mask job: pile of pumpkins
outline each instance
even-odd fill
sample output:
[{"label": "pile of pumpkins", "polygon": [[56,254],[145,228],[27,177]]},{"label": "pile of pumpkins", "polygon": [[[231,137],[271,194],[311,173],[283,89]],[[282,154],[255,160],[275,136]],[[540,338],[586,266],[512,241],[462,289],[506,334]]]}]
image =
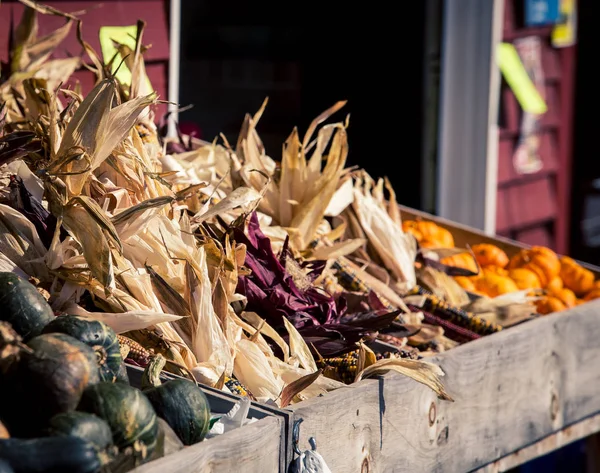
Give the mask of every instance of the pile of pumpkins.
[{"label": "pile of pumpkins", "polygon": [[[462,288],[472,293],[494,297],[504,294],[528,289],[535,290],[543,295],[536,303],[538,313],[545,314],[561,311],[600,297],[600,280],[596,281],[594,273],[579,264],[571,258],[564,256],[560,257],[549,248],[539,246],[523,249],[510,258],[501,248],[493,244],[484,243],[471,246],[472,253],[466,252],[442,258],[441,262],[449,266],[463,268],[477,274],[473,276],[458,276],[454,278]],[[448,230],[439,226],[435,222],[420,220],[403,221],[403,231],[413,234],[422,248],[454,248],[454,241],[452,235]]]},{"label": "pile of pumpkins", "polygon": [[146,368],[142,380],[142,390],[130,385],[117,335],[107,324],[89,318],[72,315],[55,316],[48,302],[32,284],[11,272],[0,272],[0,445],[0,473],[32,473],[37,472],[92,473],[100,471],[124,471],[155,457],[168,432],[182,447],[202,441],[209,430],[211,420],[209,401],[196,383],[182,378],[161,382],[160,375],[165,359],[157,355]]}]

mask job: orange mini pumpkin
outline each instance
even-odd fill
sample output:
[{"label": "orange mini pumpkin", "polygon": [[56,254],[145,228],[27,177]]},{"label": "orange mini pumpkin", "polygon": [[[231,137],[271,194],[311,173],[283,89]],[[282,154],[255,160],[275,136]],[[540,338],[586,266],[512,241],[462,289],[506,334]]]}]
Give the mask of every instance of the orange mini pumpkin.
[{"label": "orange mini pumpkin", "polygon": [[501,268],[505,268],[510,260],[504,251],[498,247],[492,244],[487,244],[477,244],[472,246],[473,252],[478,263],[482,266],[488,266],[492,265]]},{"label": "orange mini pumpkin", "polygon": [[519,289],[541,289],[541,284],[538,277],[534,272],[529,269],[525,268],[515,268],[508,271],[508,275],[515,283]]},{"label": "orange mini pumpkin", "polygon": [[574,260],[568,257],[564,257],[560,259],[561,264],[560,275],[564,282],[564,286],[570,289],[578,295],[582,295],[590,291],[594,285],[594,274],[589,270],[581,266]]},{"label": "orange mini pumpkin", "polygon": [[600,298],[600,288],[594,288],[586,294],[583,298],[583,299],[585,302],[590,301],[595,299]]},{"label": "orange mini pumpkin", "polygon": [[508,266],[510,270],[521,267],[529,269],[537,275],[543,288],[546,287],[552,279],[559,274],[561,265],[557,255],[553,251],[545,247],[535,246],[529,249],[523,249],[511,259]]},{"label": "orange mini pumpkin", "polygon": [[522,267],[529,261],[528,256],[530,249],[522,249],[510,258],[508,266],[508,269],[513,269]]},{"label": "orange mini pumpkin", "polygon": [[479,271],[476,262],[473,258],[469,253],[461,253],[455,255],[446,257],[441,259],[440,262],[444,264],[449,266],[461,268],[469,270],[475,273]]},{"label": "orange mini pumpkin", "polygon": [[439,229],[436,223],[429,221],[420,220],[416,222],[416,227],[418,231],[422,234],[424,240],[436,241]]},{"label": "orange mini pumpkin", "polygon": [[559,299],[553,296],[548,296],[536,301],[536,306],[538,313],[544,315],[564,310],[567,308],[563,302]]},{"label": "orange mini pumpkin", "polygon": [[465,290],[471,292],[475,292],[476,288],[474,282],[471,278],[463,276],[457,276],[453,279]]},{"label": "orange mini pumpkin", "polygon": [[419,243],[419,245],[423,248],[442,248],[437,240],[430,240],[422,239]]},{"label": "orange mini pumpkin", "polygon": [[453,237],[450,231],[437,225],[436,222],[420,220],[406,220],[402,222],[402,228],[404,232],[412,234],[423,248],[454,248],[454,242]]},{"label": "orange mini pumpkin", "polygon": [[555,277],[551,279],[549,283],[547,284],[546,289],[551,292],[555,292],[558,291],[564,287],[563,281],[560,276],[555,276]]},{"label": "orange mini pumpkin", "polygon": [[475,281],[475,286],[477,290],[486,294],[491,297],[495,297],[504,294],[518,291],[518,288],[512,279],[488,271],[480,278]]},{"label": "orange mini pumpkin", "polygon": [[442,248],[454,248],[454,240],[452,235],[450,231],[444,228],[438,226],[437,240],[440,244]]},{"label": "orange mini pumpkin", "polygon": [[500,276],[507,277],[509,273],[508,274],[508,270],[504,269],[504,268],[493,265],[490,265],[483,268],[482,269],[483,273],[492,273]]},{"label": "orange mini pumpkin", "polygon": [[567,288],[563,288],[557,291],[551,292],[551,295],[561,300],[566,307],[570,308],[575,306],[577,298],[574,292]]},{"label": "orange mini pumpkin", "polygon": [[413,220],[406,220],[402,222],[402,229],[405,233],[409,233],[412,234],[419,243],[423,240],[423,236],[421,232],[419,231],[417,226],[417,222]]}]

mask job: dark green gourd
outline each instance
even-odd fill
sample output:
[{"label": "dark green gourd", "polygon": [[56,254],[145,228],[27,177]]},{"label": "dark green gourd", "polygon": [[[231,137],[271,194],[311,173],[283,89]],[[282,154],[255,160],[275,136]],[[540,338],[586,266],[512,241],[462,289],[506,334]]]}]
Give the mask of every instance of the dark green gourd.
[{"label": "dark green gourd", "polygon": [[48,437],[25,440],[21,439],[6,439],[0,440],[0,459],[10,466],[12,470],[0,470],[9,472],[22,473],[94,473],[99,472],[103,464],[102,454],[98,452],[93,445],[77,437],[65,436],[63,437]]},{"label": "dark green gourd", "polygon": [[119,372],[122,361],[119,344],[116,334],[109,326],[102,322],[90,318],[74,315],[66,315],[57,317],[43,328],[43,333],[63,333],[71,336],[91,347],[96,354],[100,377],[102,381],[115,381]]},{"label": "dark green gourd", "polygon": [[52,436],[72,436],[80,438],[92,444],[99,451],[108,451],[113,444],[112,435],[110,428],[106,421],[93,414],[75,411],[57,414],[50,420],[48,433]]},{"label": "dark green gourd", "polygon": [[147,453],[146,457],[150,456],[156,445],[158,430],[157,416],[151,404],[144,394],[139,390],[123,383],[101,382],[87,388],[83,394],[77,410],[95,414],[107,422],[111,430],[114,444],[121,450],[134,445],[137,441],[145,446]]},{"label": "dark green gourd", "polygon": [[130,382],[127,370],[127,366],[124,361],[120,364],[119,370],[117,374],[116,382],[120,382],[122,383],[129,384]]},{"label": "dark green gourd", "polygon": [[32,284],[11,272],[0,272],[0,320],[10,323],[15,331],[23,338],[25,342],[41,333],[45,325],[52,321],[55,317],[51,307],[43,297]]},{"label": "dark green gourd", "polygon": [[201,442],[205,437],[210,427],[210,406],[206,396],[196,383],[186,379],[174,379],[161,383],[160,374],[166,362],[164,357],[157,354],[145,369],[142,379],[142,387],[144,394],[148,397],[158,416],[166,421],[185,446]]},{"label": "dark green gourd", "polygon": [[[38,435],[46,428],[49,420],[57,414],[74,410],[78,404],[82,394],[88,386],[99,382],[99,377],[95,354],[90,347],[68,335],[58,333],[56,334],[44,334],[30,340],[26,349],[22,350],[18,361],[11,364],[9,372],[3,376],[2,397],[3,402],[0,406],[0,415],[13,437],[30,437]],[[14,407],[18,406],[27,406],[26,410]]]}]

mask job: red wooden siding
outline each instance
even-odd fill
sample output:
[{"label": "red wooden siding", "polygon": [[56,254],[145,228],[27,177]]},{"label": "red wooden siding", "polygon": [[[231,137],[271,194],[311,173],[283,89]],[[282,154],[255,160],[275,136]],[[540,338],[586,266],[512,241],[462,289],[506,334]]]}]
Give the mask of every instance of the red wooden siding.
[{"label": "red wooden siding", "polygon": [[[146,66],[146,72],[154,88],[160,95],[159,100],[166,100],[168,71],[168,63],[164,62],[154,62],[156,63],[151,63]],[[82,90],[85,92],[90,90],[94,85],[95,77],[93,73],[86,69],[82,69],[75,72],[66,86],[72,85],[77,81],[81,84]],[[156,106],[155,112],[157,121],[167,110],[167,105],[161,103]]]},{"label": "red wooden siding", "polygon": [[548,228],[542,226],[538,226],[530,229],[517,232],[517,239],[525,244],[546,246],[548,247],[552,246],[553,242],[552,234]]},{"label": "red wooden siding", "polygon": [[[98,33],[101,26],[122,26],[133,25],[140,19],[146,22],[144,37],[144,43],[152,46],[145,54],[148,75],[161,100],[167,100],[168,86],[169,35],[168,0],[149,0],[105,1],[101,3],[92,0],[76,1],[63,0],[42,2],[67,12],[75,12],[86,10],[86,14],[82,15],[84,39],[101,55]],[[6,62],[9,54],[9,35],[11,20],[15,26],[20,19],[24,6],[14,0],[0,2],[0,61]],[[54,53],[55,58],[81,55],[81,48],[76,38],[76,29],[74,26],[68,36]],[[50,15],[38,15],[39,37],[47,34],[64,24],[64,19]],[[75,73],[74,79],[80,80],[84,94],[93,87],[93,75],[88,71],[83,69]],[[162,104],[157,107],[157,118],[166,111],[166,105]]]},{"label": "red wooden siding", "polygon": [[503,41],[510,42],[522,37],[537,36],[542,39],[542,64],[544,73],[546,101],[549,110],[541,119],[539,154],[544,167],[534,174],[520,175],[515,172],[513,164],[513,154],[518,141],[522,111],[512,91],[504,83],[501,95],[501,109],[499,143],[497,217],[497,233],[529,244],[546,245],[564,254],[568,250],[570,181],[572,153],[572,122],[574,91],[574,47],[558,49],[553,48],[550,41],[551,27],[535,28],[525,28],[522,23],[523,13],[523,1],[505,0],[505,11]]}]

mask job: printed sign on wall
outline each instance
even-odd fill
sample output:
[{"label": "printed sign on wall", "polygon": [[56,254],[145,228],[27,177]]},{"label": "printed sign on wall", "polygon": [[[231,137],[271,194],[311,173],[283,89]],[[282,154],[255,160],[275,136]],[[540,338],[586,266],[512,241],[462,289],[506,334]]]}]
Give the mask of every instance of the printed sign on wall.
[{"label": "printed sign on wall", "polygon": [[560,14],[559,8],[560,0],[525,0],[525,26],[529,27],[534,26],[542,26],[554,24],[559,20]]},{"label": "printed sign on wall", "polygon": [[576,41],[576,26],[577,21],[576,8],[576,0],[560,0],[560,17],[552,32],[552,45],[557,48],[564,47],[568,47],[574,45]]},{"label": "printed sign on wall", "polygon": [[[540,140],[539,125],[539,121],[541,114],[533,113],[524,109],[522,116],[519,139],[517,145],[513,158],[513,164],[515,171],[519,174],[528,174],[537,172],[542,169],[543,163],[539,155]],[[533,84],[543,100],[545,100],[544,73],[541,60],[541,42],[539,37],[535,36],[523,38],[515,41],[515,47],[520,57],[525,69]]]}]

